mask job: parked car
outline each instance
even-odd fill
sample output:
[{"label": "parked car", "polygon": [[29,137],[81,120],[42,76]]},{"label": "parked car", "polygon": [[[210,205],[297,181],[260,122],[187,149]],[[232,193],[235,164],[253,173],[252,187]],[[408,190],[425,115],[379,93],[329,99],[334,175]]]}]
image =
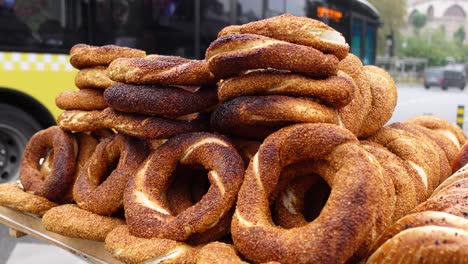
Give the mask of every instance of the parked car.
[{"label": "parked car", "polygon": [[465,72],[463,68],[446,66],[444,67],[431,67],[426,69],[424,73],[424,88],[428,89],[435,86],[440,87],[445,90],[449,87],[457,87],[463,90],[466,84],[466,77]]}]

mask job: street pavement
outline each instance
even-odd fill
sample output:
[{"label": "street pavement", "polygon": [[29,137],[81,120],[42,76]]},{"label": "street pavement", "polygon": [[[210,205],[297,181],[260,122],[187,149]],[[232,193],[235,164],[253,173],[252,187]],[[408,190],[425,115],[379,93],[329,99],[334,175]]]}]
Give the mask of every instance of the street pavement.
[{"label": "street pavement", "polygon": [[[444,118],[454,123],[456,122],[457,112],[458,106],[468,104],[468,91],[462,91],[458,88],[450,88],[445,91],[440,88],[432,88],[426,91],[421,84],[397,84],[398,90],[398,102],[395,111],[389,123],[393,122],[404,121],[409,118],[417,115],[426,114],[433,115]],[[0,263],[14,264],[19,263],[23,264],[36,263],[46,263],[50,264],[61,263],[75,264],[87,262],[66,251],[51,245],[41,242],[30,236],[17,239],[8,236],[8,229],[4,226],[0,225]],[[464,121],[464,126],[465,133],[468,133],[468,126],[467,121]]]}]

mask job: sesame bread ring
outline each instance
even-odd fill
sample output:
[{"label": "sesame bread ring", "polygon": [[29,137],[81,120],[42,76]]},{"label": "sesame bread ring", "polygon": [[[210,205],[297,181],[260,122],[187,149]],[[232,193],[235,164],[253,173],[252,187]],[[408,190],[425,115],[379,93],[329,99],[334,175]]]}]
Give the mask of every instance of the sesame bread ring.
[{"label": "sesame bread ring", "polygon": [[118,46],[114,45],[96,46],[92,46],[84,44],[76,44],[71,48],[70,53],[70,62],[72,66],[78,69],[87,68],[98,66],[107,66],[114,60],[118,58],[126,58],[143,57],[146,55],[145,51],[140,50],[131,48]]},{"label": "sesame bread ring", "polygon": [[151,85],[133,85],[118,83],[105,90],[104,95],[105,101],[114,109],[118,111],[132,113],[138,113],[151,115],[155,115],[172,118],[188,114],[202,111],[213,106],[218,102],[217,98],[216,89],[212,87],[203,88],[193,93],[179,88]]},{"label": "sesame bread ring", "polygon": [[338,124],[338,120],[335,111],[308,98],[297,98],[279,95],[271,95],[267,96],[249,96],[239,97],[221,105],[211,116],[211,125],[217,131],[222,133],[231,134],[253,138],[263,138],[282,127],[296,123],[329,123]]},{"label": "sesame bread ring", "polygon": [[458,150],[456,155],[455,158],[451,164],[454,171],[456,171],[465,166],[468,162],[468,143],[466,143]]},{"label": "sesame bread ring", "polygon": [[[28,142],[25,148],[21,163],[20,172],[20,179],[25,191],[30,192],[36,195],[41,196],[51,201],[60,203],[69,191],[75,180],[76,160],[75,138],[69,133],[57,126],[53,126],[40,131],[33,135]],[[51,169],[50,174],[45,179],[41,173],[41,159],[46,157],[50,152],[53,152],[51,156]]]},{"label": "sesame bread ring", "polygon": [[92,89],[83,89],[76,91],[64,91],[58,94],[55,100],[56,105],[61,109],[66,110],[83,110],[87,111],[96,110],[100,110],[105,109],[108,105],[104,98],[102,90]]},{"label": "sesame bread ring", "polygon": [[412,210],[412,212],[431,211],[437,211],[444,212],[459,216],[468,219],[468,194],[468,178],[464,178],[456,181],[442,189],[436,194],[423,203],[419,204],[417,207]]},{"label": "sesame bread ring", "polygon": [[417,191],[424,197],[418,202],[423,202],[432,192],[439,183],[440,168],[438,155],[432,146],[425,140],[416,136],[411,133],[404,130],[386,126],[381,129],[375,134],[369,138],[369,140],[380,144],[396,155],[410,164],[417,171],[420,178],[419,180],[424,184],[424,189]]},{"label": "sesame bread ring", "polygon": [[159,84],[185,86],[194,86],[215,85],[218,79],[209,71],[207,63],[203,60],[193,60],[175,56],[149,55],[143,58],[126,58],[118,59],[111,63],[108,68],[108,74],[111,79],[117,82],[121,82],[131,84]]},{"label": "sesame bread ring", "polygon": [[118,226],[125,224],[125,221],[117,218],[98,215],[88,211],[81,209],[75,204],[67,204],[65,205],[57,206],[47,211],[43,216],[42,223],[46,230],[60,234],[65,236],[100,241],[104,241],[109,232]]},{"label": "sesame bread ring", "polygon": [[388,126],[395,128],[404,130],[409,132],[413,134],[413,135],[422,139],[431,145],[438,155],[439,159],[439,166],[440,170],[439,177],[439,182],[435,184],[437,188],[437,186],[451,175],[452,175],[452,168],[443,149],[434,141],[426,134],[428,133],[423,132],[424,127],[409,123],[403,123],[397,122]]},{"label": "sesame bread ring", "polygon": [[107,67],[101,66],[97,66],[97,67],[81,69],[75,76],[75,85],[80,89],[105,89],[115,83],[115,82],[110,79],[107,75]]},{"label": "sesame bread ring", "polygon": [[426,226],[437,226],[459,228],[468,231],[468,220],[461,217],[442,212],[430,211],[421,212],[410,214],[398,220],[381,235],[378,240],[376,240],[370,253],[372,253],[380,247],[384,243],[392,238],[402,231],[412,228]]},{"label": "sesame bread ring", "polygon": [[[201,233],[214,226],[229,210],[235,203],[236,196],[242,182],[244,169],[243,161],[233,146],[221,137],[207,133],[191,133],[177,136],[170,139],[164,144],[152,152],[146,160],[140,167],[134,178],[130,180],[124,194],[124,202],[127,223],[132,234],[141,237],[153,237],[166,238],[181,241],[185,240],[195,233]],[[208,171],[208,178],[211,184],[207,192],[200,201],[175,216],[171,211],[166,198],[166,193],[174,170],[179,163],[183,165],[196,165],[200,164]]]},{"label": "sesame bread ring", "polygon": [[145,143],[137,139],[119,134],[108,138],[99,143],[86,165],[86,169],[79,175],[73,189],[73,196],[78,206],[83,209],[102,215],[110,215],[122,208],[123,202],[123,192],[128,181],[135,173],[138,167],[146,157],[148,148]]},{"label": "sesame bread ring", "polygon": [[0,184],[0,205],[22,212],[41,216],[47,211],[52,208],[59,205],[55,203],[50,201],[43,197],[32,194],[33,193],[25,192],[19,183],[13,182],[6,183]]},{"label": "sesame bread ring", "polygon": [[345,106],[336,110],[340,121],[340,124],[358,136],[360,136],[360,131],[366,117],[370,111],[371,107],[372,99],[370,84],[364,71],[362,63],[359,58],[352,54],[349,54],[346,58],[340,61],[338,66],[340,70],[346,73],[354,79],[357,89],[354,90],[351,102]]},{"label": "sesame bread ring", "polygon": [[304,17],[300,17],[289,14],[282,15],[249,23],[242,25],[235,25],[226,27],[219,32],[218,37],[230,34],[243,34],[248,33],[261,35],[289,42],[313,47],[325,53],[332,53],[340,59],[344,59],[349,51],[349,46],[342,34],[320,21]]},{"label": "sesame bread ring", "polygon": [[426,199],[426,195],[422,196],[418,193],[425,188],[419,178],[418,172],[411,167],[411,165],[400,158],[381,145],[374,142],[366,141],[361,141],[362,146],[377,159],[385,171],[385,176],[390,179],[394,189],[395,201],[395,206],[393,212],[392,221],[395,221],[408,214],[408,212],[417,206],[421,200]]},{"label": "sesame bread ring", "polygon": [[369,257],[366,263],[371,264],[376,263],[380,264],[393,263],[409,263],[434,264],[439,263],[462,264],[468,262],[468,231],[465,229],[450,227],[428,225],[419,227],[412,228],[402,231],[387,241]]},{"label": "sesame bread ring", "polygon": [[218,78],[225,78],[237,75],[244,71],[255,69],[263,69],[270,68],[289,71],[315,77],[327,77],[336,74],[338,66],[338,60],[334,55],[324,54],[320,51],[311,47],[294,44],[254,34],[234,34],[221,37],[212,42],[208,48],[205,55],[211,72]]},{"label": "sesame bread ring", "polygon": [[204,131],[209,129],[209,121],[205,115],[198,115],[191,119],[183,119],[185,120],[163,118],[139,114],[134,114],[124,113],[116,111],[111,108],[107,108],[101,111],[91,111],[69,110],[62,113],[58,118],[58,125],[65,130],[81,132],[94,131],[105,128],[112,129],[124,134],[144,139],[166,139],[177,134],[198,131]]},{"label": "sesame bread ring", "polygon": [[[378,165],[372,162],[368,153],[360,146],[356,137],[349,131],[332,124],[300,124],[281,129],[265,139],[258,152],[252,160],[246,172],[244,182],[239,192],[236,209],[231,227],[231,232],[235,247],[248,259],[255,262],[276,261],[283,263],[344,263],[356,252],[374,226],[380,193],[383,187],[378,185],[375,169]],[[291,229],[284,229],[276,226],[271,222],[269,196],[274,190],[283,167],[304,160],[324,161],[331,165],[330,170],[337,172],[324,175],[320,174],[331,188],[331,192],[327,202],[319,216],[313,221],[304,226]]]},{"label": "sesame bread ring", "polygon": [[225,102],[241,96],[252,95],[284,95],[302,97],[311,97],[318,100],[324,104],[331,107],[341,107],[349,103],[356,88],[353,79],[342,71],[338,71],[337,76],[331,76],[325,79],[316,79],[308,78],[304,76],[281,71],[269,70],[256,70],[228,79],[220,81],[218,85],[218,97],[221,102]]},{"label": "sesame bread ring", "polygon": [[468,140],[461,128],[445,119],[433,116],[417,116],[412,118],[411,118],[406,121],[412,123],[422,126],[435,131],[438,133],[443,135],[448,138],[459,148]]},{"label": "sesame bread ring", "polygon": [[185,243],[167,239],[153,238],[141,238],[131,234],[127,225],[123,225],[117,227],[110,232],[105,239],[105,248],[116,258],[121,261],[134,264],[145,263],[196,263],[195,259],[198,249],[190,246]]},{"label": "sesame bread ring", "polygon": [[200,248],[197,255],[196,260],[197,264],[223,263],[236,264],[247,264],[248,262],[243,261],[237,254],[234,246],[232,245],[220,242],[212,242]]},{"label": "sesame bread ring", "polygon": [[464,166],[440,184],[434,191],[431,196],[431,197],[436,195],[439,191],[457,181],[461,179],[468,178],[468,166]]},{"label": "sesame bread ring", "polygon": [[395,108],[397,101],[397,89],[393,78],[384,70],[378,67],[368,65],[363,67],[363,70],[370,84],[371,96],[371,107],[369,112],[365,118],[361,127],[360,137],[366,137],[371,135],[384,126],[391,117]]}]

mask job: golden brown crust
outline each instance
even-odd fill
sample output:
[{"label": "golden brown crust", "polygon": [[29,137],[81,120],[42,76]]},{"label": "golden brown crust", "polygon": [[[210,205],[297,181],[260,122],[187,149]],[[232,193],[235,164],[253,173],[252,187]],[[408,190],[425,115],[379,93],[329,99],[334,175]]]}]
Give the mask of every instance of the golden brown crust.
[{"label": "golden brown crust", "polygon": [[367,261],[368,264],[380,263],[430,263],[434,264],[438,263],[447,264],[455,263],[459,264],[468,262],[468,231],[458,228],[435,226],[424,226],[422,227],[410,228],[399,233],[391,239],[385,242]]},{"label": "golden brown crust", "polygon": [[[26,145],[21,163],[20,172],[20,179],[25,191],[31,192],[36,195],[44,197],[53,202],[62,202],[65,195],[70,189],[74,182],[76,165],[75,141],[72,135],[57,126],[53,126],[38,132],[32,136]],[[45,179],[41,173],[40,159],[48,157],[46,156],[53,151],[50,174]]]},{"label": "golden brown crust", "polygon": [[452,175],[442,182],[434,191],[431,196],[431,197],[436,195],[439,191],[457,181],[461,179],[468,178],[468,166],[465,166],[463,167],[457,171]]},{"label": "golden brown crust", "polygon": [[435,187],[439,186],[438,185],[452,174],[452,169],[450,164],[445,153],[441,147],[427,135],[429,134],[422,131],[425,128],[411,123],[395,123],[388,126],[404,130],[421,139],[430,144],[438,155],[439,159],[439,166],[440,170],[439,177],[439,182],[435,183]]},{"label": "golden brown crust", "polygon": [[459,228],[468,231],[468,221],[463,218],[450,214],[442,212],[428,211],[421,212],[410,214],[400,219],[396,222],[384,232],[374,244],[370,252],[368,253],[372,254],[376,250],[383,244],[401,232],[408,229],[413,228],[425,226],[433,226],[450,227]]},{"label": "golden brown crust", "polygon": [[340,59],[345,58],[349,50],[349,46],[342,35],[337,31],[320,21],[304,17],[297,17],[287,13],[282,15],[249,23],[239,26],[235,25],[226,27],[219,32],[218,37],[230,34],[243,34],[248,33],[261,35],[289,42],[313,47],[325,53],[332,53]]},{"label": "golden brown crust", "polygon": [[44,225],[45,229],[65,236],[100,241],[104,241],[109,232],[118,226],[125,224],[125,221],[117,218],[98,215],[88,211],[84,210],[73,204],[65,204],[48,210],[44,215],[42,219],[42,224]]},{"label": "golden brown crust", "polygon": [[279,129],[285,126],[296,123],[329,123],[338,124],[338,120],[335,111],[308,98],[297,98],[279,95],[269,95],[267,96],[249,96],[239,97],[221,105],[211,116],[211,124],[214,129],[222,133],[231,134],[252,138],[262,138]]},{"label": "golden brown crust", "polygon": [[452,163],[451,162],[453,170],[456,171],[465,166],[468,162],[468,143],[465,143],[460,149],[456,155]]},{"label": "golden brown crust", "polygon": [[[239,192],[236,210],[231,228],[232,235],[236,248],[248,259],[257,262],[274,260],[283,263],[344,263],[356,252],[374,227],[380,192],[383,186],[379,186],[375,171],[377,165],[371,162],[368,154],[359,144],[356,137],[350,132],[335,125],[327,124],[301,124],[284,128],[271,135],[264,141],[257,154],[252,160],[247,170],[243,184]],[[338,173],[324,175],[320,174],[331,187],[331,194],[319,217],[305,226],[286,230],[272,224],[269,209],[269,194],[273,192],[283,167],[304,160],[321,160],[329,162]]]},{"label": "golden brown crust", "polygon": [[459,149],[468,140],[464,133],[462,129],[456,125],[449,122],[448,120],[434,116],[416,116],[405,121],[419,125],[435,131],[445,136],[451,140]]},{"label": "golden brown crust", "polygon": [[361,141],[362,146],[377,159],[385,171],[385,176],[390,179],[394,189],[395,198],[396,198],[392,221],[395,221],[408,214],[409,211],[418,205],[419,201],[418,194],[417,194],[420,190],[417,186],[423,187],[421,181],[419,186],[415,184],[415,178],[411,176],[412,171],[408,171],[403,160],[379,144],[368,141]]},{"label": "golden brown crust", "polygon": [[[123,207],[123,195],[124,189],[129,179],[133,177],[138,167],[146,157],[148,148],[142,141],[119,134],[115,136],[108,138],[99,143],[89,160],[85,168],[78,177],[73,189],[73,196],[79,207],[97,214],[104,215],[111,215]],[[113,164],[117,164],[115,168],[112,168]]]},{"label": "golden brown crust", "polygon": [[249,262],[243,262],[237,254],[235,248],[231,245],[219,242],[212,242],[202,247],[198,252],[196,260],[196,264],[211,264],[215,263],[224,264],[246,264]]},{"label": "golden brown crust", "polygon": [[422,202],[428,197],[439,183],[440,168],[438,155],[430,143],[425,140],[414,135],[406,131],[387,126],[385,126],[368,139],[371,141],[377,142],[408,163],[415,169],[417,170],[421,181],[424,185],[424,189],[417,192],[423,196],[419,201]]},{"label": "golden brown crust", "polygon": [[70,62],[72,66],[78,69],[93,67],[98,66],[105,66],[109,65],[112,61],[118,58],[123,58],[144,57],[146,54],[146,52],[141,50],[113,45],[97,46],[92,46],[84,44],[76,44],[71,48],[70,53]]},{"label": "golden brown crust", "polygon": [[206,59],[208,63],[210,71],[216,76],[220,78],[225,78],[237,75],[244,71],[255,69],[262,69],[271,68],[281,70],[285,70],[315,77],[327,77],[336,74],[338,66],[338,60],[334,55],[324,54],[314,48],[277,40],[259,35],[249,34],[235,34],[223,36],[217,39],[211,43],[206,52]]},{"label": "golden brown crust", "polygon": [[382,127],[391,118],[397,102],[397,89],[393,78],[384,70],[378,67],[369,65],[363,67],[363,70],[369,82],[371,90],[371,105],[370,110],[366,117],[364,118],[359,135],[361,137],[366,137],[373,134]]},{"label": "golden brown crust", "polygon": [[111,108],[107,108],[101,111],[89,111],[71,110],[63,112],[58,118],[58,125],[65,130],[82,132],[99,130],[104,128],[113,129],[121,133],[135,137],[145,139],[166,139],[177,134],[198,131],[203,131],[208,130],[209,124],[206,115],[199,115],[192,119],[183,120],[162,118],[158,117],[139,114],[134,114],[124,113],[116,111]]},{"label": "golden brown crust", "polygon": [[[233,146],[219,136],[207,133],[191,133],[177,136],[170,139],[164,144],[152,152],[142,165],[134,178],[130,180],[124,194],[124,204],[126,211],[126,220],[132,234],[148,238],[152,237],[167,238],[181,241],[185,240],[195,233],[201,233],[215,225],[229,210],[234,204],[238,190],[242,182],[244,166],[241,158]],[[177,164],[194,166],[200,164],[209,171],[208,178],[211,184],[207,192],[199,202],[175,216],[170,210],[165,193]]]},{"label": "golden brown crust", "polygon": [[55,203],[50,201],[45,198],[26,192],[22,189],[18,183],[11,182],[7,183],[0,184],[0,205],[22,212],[27,213],[33,214],[41,216],[47,211],[52,208],[59,205]]},{"label": "golden brown crust", "polygon": [[105,89],[115,83],[115,82],[110,79],[107,75],[107,67],[101,66],[97,66],[97,67],[81,69],[75,76],[75,84],[78,88],[83,89]]},{"label": "golden brown crust", "polygon": [[252,95],[285,95],[299,97],[311,97],[318,100],[328,106],[337,108],[347,105],[351,100],[356,88],[355,84],[351,77],[342,71],[338,71],[337,76],[331,76],[325,79],[316,79],[308,78],[302,75],[279,71],[269,70],[259,70],[249,72],[240,76],[220,81],[218,85],[218,97],[221,102],[225,102],[241,96]]},{"label": "golden brown crust", "polygon": [[127,226],[123,225],[117,227],[109,233],[105,240],[105,248],[116,258],[126,263],[141,263],[154,261],[154,263],[178,263],[182,264],[195,263],[195,260],[197,249],[190,246],[184,243],[168,239],[152,238],[150,239],[137,237],[131,234]]},{"label": "golden brown crust", "polygon": [[133,85],[118,83],[105,90],[104,97],[106,102],[117,111],[155,115],[172,118],[197,112],[203,111],[217,104],[217,98],[216,89],[212,87],[202,88],[195,92],[191,92],[178,88],[153,85]]},{"label": "golden brown crust", "polygon": [[104,100],[103,91],[95,89],[82,89],[78,91],[64,91],[58,94],[55,100],[56,105],[61,109],[66,110],[84,110],[88,111],[95,110],[101,110],[107,108],[108,106],[107,102]]},{"label": "golden brown crust", "polygon": [[111,63],[108,68],[108,74],[111,79],[117,82],[121,82],[131,84],[161,84],[172,85],[193,86],[214,85],[218,79],[209,71],[207,63],[203,60],[192,60],[175,56],[151,55],[142,58],[126,58],[118,59]]},{"label": "golden brown crust", "polygon": [[355,89],[350,103],[339,109],[337,111],[341,124],[356,135],[360,137],[360,131],[366,117],[371,109],[372,97],[370,84],[364,71],[362,63],[359,58],[352,54],[349,54],[346,58],[340,61],[338,66],[340,70],[346,73],[354,79],[357,89]]}]

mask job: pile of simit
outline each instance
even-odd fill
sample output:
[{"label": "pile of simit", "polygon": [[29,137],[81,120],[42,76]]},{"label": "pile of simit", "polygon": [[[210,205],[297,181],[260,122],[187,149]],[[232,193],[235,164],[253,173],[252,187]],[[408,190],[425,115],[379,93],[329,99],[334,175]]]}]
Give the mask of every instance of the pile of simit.
[{"label": "pile of simit", "polygon": [[114,46],[94,47],[80,44],[71,49],[71,64],[81,70],[76,77],[77,92],[64,92],[57,97],[57,105],[65,110],[58,118],[59,125],[39,132],[32,137],[26,148],[21,167],[20,184],[12,183],[0,185],[0,205],[40,216],[46,229],[67,236],[102,241],[115,258],[127,263],[153,262],[159,263],[393,263],[400,258],[426,263],[442,260],[452,263],[466,263],[468,259],[468,204],[466,163],[468,154],[467,138],[460,128],[440,118],[424,116],[384,126],[391,116],[396,104],[396,86],[387,72],[375,66],[364,66],[356,56],[348,53],[349,47],[340,33],[319,21],[287,14],[243,25],[224,28],[207,50],[205,60],[191,60],[174,56],[146,55],[144,51]]}]

